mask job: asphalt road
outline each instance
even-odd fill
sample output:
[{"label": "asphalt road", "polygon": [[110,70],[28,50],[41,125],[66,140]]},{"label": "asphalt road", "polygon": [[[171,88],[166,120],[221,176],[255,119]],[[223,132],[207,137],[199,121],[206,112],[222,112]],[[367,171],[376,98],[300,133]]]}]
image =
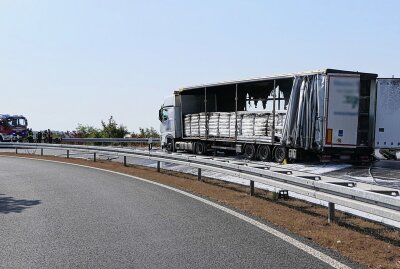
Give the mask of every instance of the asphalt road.
[{"label": "asphalt road", "polygon": [[38,161],[0,157],[0,268],[193,268],[331,268],[327,264],[288,243],[281,240],[252,225],[222,211],[176,192],[144,182],[123,176],[81,167]]}]

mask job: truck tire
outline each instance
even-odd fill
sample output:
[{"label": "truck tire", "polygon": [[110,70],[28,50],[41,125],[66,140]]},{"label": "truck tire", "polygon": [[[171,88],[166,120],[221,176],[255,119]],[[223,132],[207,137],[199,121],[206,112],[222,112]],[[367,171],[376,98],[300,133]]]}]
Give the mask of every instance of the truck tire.
[{"label": "truck tire", "polygon": [[274,158],[275,162],[282,163],[287,157],[287,151],[285,147],[283,146],[275,146],[274,151]]},{"label": "truck tire", "polygon": [[262,161],[266,161],[270,160],[271,156],[271,151],[269,146],[267,145],[260,145],[258,148],[257,153],[257,157]]},{"label": "truck tire", "polygon": [[254,145],[255,144],[246,144],[244,148],[244,153],[243,153],[245,158],[250,159],[254,159],[256,156],[256,149]]},{"label": "truck tire", "polygon": [[199,155],[203,155],[206,154],[206,146],[204,142],[196,142],[195,147],[195,153]]},{"label": "truck tire", "polygon": [[173,138],[167,138],[166,150],[169,152],[175,152],[175,143]]}]

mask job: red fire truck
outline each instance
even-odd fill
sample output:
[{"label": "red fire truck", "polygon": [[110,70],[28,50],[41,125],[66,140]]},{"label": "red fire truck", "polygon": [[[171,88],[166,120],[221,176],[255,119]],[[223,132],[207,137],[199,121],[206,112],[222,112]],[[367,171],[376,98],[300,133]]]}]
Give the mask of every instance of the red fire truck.
[{"label": "red fire truck", "polygon": [[24,116],[20,115],[14,115],[0,114],[0,142],[7,141],[17,141],[21,140],[27,136],[27,127],[28,123],[26,118]]}]

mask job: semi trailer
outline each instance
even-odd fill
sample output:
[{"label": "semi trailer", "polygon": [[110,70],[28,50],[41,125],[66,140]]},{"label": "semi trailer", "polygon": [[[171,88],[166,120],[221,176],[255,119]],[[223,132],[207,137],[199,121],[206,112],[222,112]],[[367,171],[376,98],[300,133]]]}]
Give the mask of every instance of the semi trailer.
[{"label": "semi trailer", "polygon": [[376,108],[375,127],[375,133],[374,146],[382,155],[388,159],[397,159],[397,156],[400,149],[400,78],[378,78],[377,83]]},{"label": "semi trailer", "polygon": [[[379,88],[389,89],[392,94],[399,96],[400,90],[394,80],[386,79],[386,84],[379,80],[377,74],[330,69],[313,71],[202,85],[182,88],[166,98],[159,111],[159,119],[161,123],[161,146],[169,151],[185,151],[201,155],[216,151],[235,152],[249,159],[270,160],[281,162],[285,159],[300,160],[317,158],[322,161],[328,161],[332,159],[363,161],[371,160],[375,145],[387,141],[400,146],[394,137],[385,117],[385,127],[379,127],[376,119],[382,116],[378,106],[377,97],[380,97]],[[386,106],[393,103],[393,97],[386,100]],[[396,102],[392,110],[399,108]],[[384,136],[389,134],[390,138]]]}]

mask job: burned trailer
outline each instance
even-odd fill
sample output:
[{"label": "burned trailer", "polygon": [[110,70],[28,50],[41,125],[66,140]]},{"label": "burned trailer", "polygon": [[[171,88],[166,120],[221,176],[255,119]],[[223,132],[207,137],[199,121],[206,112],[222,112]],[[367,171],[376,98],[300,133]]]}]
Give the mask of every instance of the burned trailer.
[{"label": "burned trailer", "polygon": [[201,154],[214,151],[234,151],[250,159],[273,160],[280,162],[287,158],[294,159],[308,159],[317,157],[321,160],[328,160],[332,158],[345,159],[369,159],[372,152],[373,137],[370,129],[374,127],[373,116],[375,107],[370,102],[375,95],[376,74],[353,72],[329,69],[315,71],[212,84],[183,88],[175,92],[173,96],[166,98],[159,112],[161,127],[162,145],[169,151],[181,150]]}]

